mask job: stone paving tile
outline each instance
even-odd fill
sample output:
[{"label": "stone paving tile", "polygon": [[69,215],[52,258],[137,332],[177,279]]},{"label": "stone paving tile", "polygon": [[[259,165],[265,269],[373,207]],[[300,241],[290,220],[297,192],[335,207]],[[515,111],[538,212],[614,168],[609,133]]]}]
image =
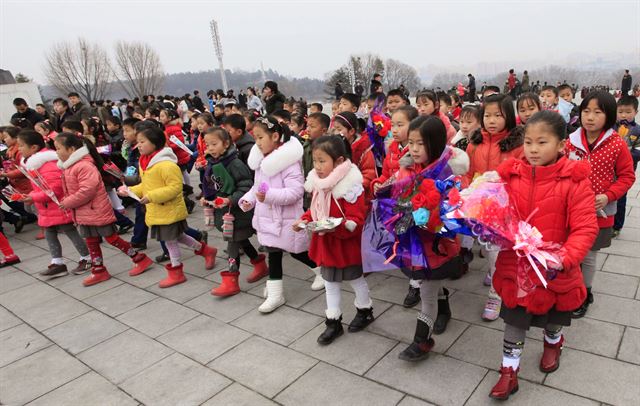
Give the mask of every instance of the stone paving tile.
[{"label": "stone paving tile", "polygon": [[180,354],[173,354],[123,382],[122,388],[144,404],[151,405],[199,405],[232,383],[230,380],[219,374],[195,362]]},{"label": "stone paving tile", "polygon": [[[616,240],[616,243],[607,248],[602,249],[602,253],[614,254],[623,256],[630,257],[640,258],[640,250],[638,250],[638,243],[634,241]],[[629,220],[638,220],[640,223],[640,219],[633,218]]]},{"label": "stone paving tile", "polygon": [[625,331],[619,351],[618,355],[618,359],[625,361],[634,363],[640,365],[640,329],[636,329],[631,327],[627,327]]},{"label": "stone paving tile", "polygon": [[[564,328],[565,342],[563,346],[613,358],[617,353],[624,329],[623,326],[611,323],[604,322],[586,317],[572,320],[571,326]],[[531,329],[537,332],[536,339],[543,340],[543,333],[541,329]]]},{"label": "stone paving tile", "polygon": [[395,389],[439,405],[462,405],[469,397],[484,377],[487,369],[434,353],[427,359],[417,363],[409,363],[398,359],[398,353],[404,349],[405,344],[399,344],[368,372],[365,376]]},{"label": "stone paving tile", "polygon": [[637,277],[638,275],[638,269],[640,269],[640,258],[634,258],[627,256],[613,255],[609,255],[606,260],[603,266],[602,270],[609,272],[614,273],[629,275]]},{"label": "stone paving tile", "polygon": [[113,277],[110,279],[92,286],[87,287],[82,284],[82,280],[89,275],[82,275],[69,281],[56,287],[76,299],[83,300],[121,285],[123,282],[118,279]]},{"label": "stone paving tile", "polygon": [[59,295],[47,301],[35,305],[27,309],[15,312],[18,316],[35,328],[39,330],[44,330],[64,322],[85,313],[89,312],[91,308],[83,303],[66,295]]},{"label": "stone paving tile", "polygon": [[274,406],[277,404],[270,400],[249,389],[248,389],[237,383],[234,383],[226,388],[206,402],[201,405],[204,406],[227,406],[231,405],[236,406]]},{"label": "stone paving tile", "polygon": [[130,310],[138,307],[158,297],[157,296],[128,284],[122,284],[118,286],[84,300],[84,302],[110,316],[115,317]]},{"label": "stone paving tile", "polygon": [[29,247],[14,249],[14,253],[21,259],[21,263],[14,265],[20,269],[28,269],[29,265],[31,262],[30,260],[38,257],[45,256],[50,259],[48,250],[43,249],[33,246]]},{"label": "stone paving tile", "polygon": [[[354,304],[355,294],[351,292],[342,291],[341,298],[341,307],[343,314],[343,323],[348,324],[355,316],[357,312]],[[326,297],[323,290],[321,294],[300,308],[303,310],[317,315],[322,318],[326,318]],[[390,307],[391,307],[391,303],[381,301],[376,299],[372,299],[373,305],[373,311],[374,317],[378,317]]]},{"label": "stone paving tile", "polygon": [[205,315],[201,315],[158,337],[159,341],[179,352],[203,364],[207,363],[239,344],[251,336],[251,334]]},{"label": "stone paving tile", "polygon": [[494,321],[490,322],[482,320],[481,316],[487,297],[486,295],[479,295],[457,290],[453,295],[450,296],[450,305],[453,317],[459,320],[474,324],[479,324],[485,327],[501,330],[504,330],[504,321],[500,318]]},{"label": "stone paving tile", "polygon": [[97,311],[91,311],[44,331],[45,335],[64,349],[75,355],[128,329],[125,325]]},{"label": "stone paving tile", "polygon": [[252,337],[207,365],[230,378],[237,381],[269,398],[271,398],[288,386],[318,362],[307,356],[258,337]]},{"label": "stone paving tile", "polygon": [[390,350],[397,344],[397,341],[364,331],[353,333],[349,333],[346,328],[343,336],[339,337],[330,345],[324,346],[317,343],[317,337],[326,329],[323,323],[292,344],[290,348],[351,372],[356,374],[361,375],[371,368],[375,364]]},{"label": "stone paving tile", "polygon": [[276,397],[275,400],[283,405],[322,404],[363,405],[381,405],[396,405],[404,395],[397,391],[323,363],[319,363]]},{"label": "stone paving tile", "polygon": [[384,284],[379,284],[370,288],[370,294],[372,298],[382,300],[400,305],[401,306],[408,291],[409,283],[409,279],[405,277],[404,279],[398,278],[387,279]]},{"label": "stone paving tile", "polygon": [[147,288],[158,284],[158,282],[166,277],[166,272],[163,266],[155,264],[152,267],[143,273],[134,277],[128,276],[128,271],[131,267],[130,265],[122,272],[113,276],[126,283],[134,286],[140,288]]},{"label": "stone paving tile", "polygon": [[3,404],[12,405],[24,404],[86,373],[90,370],[72,356],[55,346],[51,346],[13,363],[0,369],[0,390]]},{"label": "stone paving tile", "polygon": [[640,368],[634,365],[603,357],[565,348],[562,354],[561,367],[553,373],[548,375],[545,385],[583,396],[613,405],[636,405],[640,395]]},{"label": "stone paving tile", "polygon": [[186,307],[163,298],[158,298],[121,315],[116,318],[120,321],[151,337],[156,337],[196,317],[198,313]]},{"label": "stone paving tile", "polygon": [[640,301],[595,293],[594,296],[594,303],[589,308],[587,316],[596,319],[608,322],[612,322],[635,327],[640,328]]},{"label": "stone paving tile", "polygon": [[[627,227],[625,226],[620,232],[620,233],[616,240],[640,241],[640,228]],[[630,216],[636,218],[640,217],[640,209],[636,208],[632,212]]]},{"label": "stone paving tile", "polygon": [[[242,266],[240,270],[239,285],[242,292],[250,292],[253,288],[258,289],[254,295],[261,297],[263,297],[262,290],[264,287],[267,279],[266,277],[254,283],[247,283],[246,278],[250,273],[252,269],[246,266]],[[222,282],[222,278],[220,272],[228,269],[228,264],[220,261],[221,266],[217,267],[214,272],[205,277],[205,279],[213,282],[217,287]],[[285,289],[290,278],[285,277],[284,280]],[[292,278],[295,282],[300,280]]]},{"label": "stone paving tile", "polygon": [[37,282],[37,280],[25,273],[21,271],[17,270],[6,272],[5,268],[1,274],[0,272],[0,294],[2,294]]},{"label": "stone paving tile", "polygon": [[155,284],[145,289],[159,296],[164,297],[178,303],[184,303],[197,297],[211,290],[213,286],[212,283],[204,279],[195,277],[191,277],[184,283],[168,288],[161,288]]},{"label": "stone paving tile", "polygon": [[0,333],[0,367],[2,367],[36,352],[51,345],[51,342],[37,331],[25,324],[20,324],[12,328],[6,330]]},{"label": "stone paving tile", "polygon": [[629,276],[606,272],[596,272],[593,283],[593,292],[603,293],[605,294],[630,298],[634,298],[640,279],[637,277],[640,273],[635,276]]},{"label": "stone paving tile", "polygon": [[53,288],[43,283],[36,283],[38,284],[29,285],[16,289],[10,291],[0,295],[0,305],[17,314],[21,313],[30,308],[54,298],[62,296],[60,292]]},{"label": "stone paving tile", "polygon": [[22,323],[22,320],[21,320],[6,309],[0,305],[0,332],[16,326]]},{"label": "stone paving tile", "polygon": [[[385,281],[390,277],[382,273],[370,273],[365,279],[370,289],[376,286],[380,285],[384,285]],[[346,281],[342,283],[341,289],[350,292],[354,292],[354,291],[349,282]]]},{"label": "stone paving tile", "polygon": [[257,312],[257,308],[261,305],[264,300],[253,295],[242,292],[231,297],[223,298],[215,297],[207,292],[196,298],[185,303],[184,305],[205,314],[227,323],[251,311]]},{"label": "stone paving tile", "polygon": [[173,353],[172,350],[140,333],[130,329],[79,354],[78,358],[100,374],[112,382],[119,383],[123,381]]},{"label": "stone paving tile", "polygon": [[38,398],[34,401],[29,403],[28,406],[58,406],[81,405],[90,405],[94,404],[98,401],[101,406],[135,406],[139,403],[114,385],[96,373],[92,371]]},{"label": "stone paving tile", "polygon": [[283,306],[269,314],[263,314],[257,311],[251,311],[231,323],[231,324],[258,335],[286,346],[290,345],[294,341],[302,336],[321,323],[323,319],[308,313],[291,308],[287,306]]},{"label": "stone paving tile", "polygon": [[[509,402],[516,405],[534,406],[548,404],[558,405],[585,406],[597,406],[600,404],[592,400],[577,396],[545,386],[527,381],[519,378],[519,391],[509,397]],[[497,383],[499,376],[498,372],[490,371],[477,388],[465,405],[467,406],[494,405],[503,405],[504,401],[492,399],[488,396],[493,386]]]},{"label": "stone paving tile", "polygon": [[[311,282],[302,280],[291,277],[292,278],[285,278],[283,283],[284,289],[284,298],[285,296],[287,306],[295,308],[299,308],[317,297],[322,296],[324,297],[324,290],[320,291],[314,291],[310,290]],[[249,293],[262,298],[263,296],[264,284],[261,284],[249,290]]]},{"label": "stone paving tile", "polygon": [[433,404],[418,399],[410,396],[405,396],[402,400],[398,405],[399,406],[433,406]]},{"label": "stone paving tile", "polygon": [[[188,259],[183,260],[184,270],[189,281],[193,279],[189,276],[195,276],[200,278],[204,278],[226,267],[227,263],[223,260],[221,258],[217,258],[214,267],[214,269],[210,270],[205,269],[204,263],[204,259],[199,256],[194,256]],[[183,249],[183,253],[185,253],[186,249]]]}]

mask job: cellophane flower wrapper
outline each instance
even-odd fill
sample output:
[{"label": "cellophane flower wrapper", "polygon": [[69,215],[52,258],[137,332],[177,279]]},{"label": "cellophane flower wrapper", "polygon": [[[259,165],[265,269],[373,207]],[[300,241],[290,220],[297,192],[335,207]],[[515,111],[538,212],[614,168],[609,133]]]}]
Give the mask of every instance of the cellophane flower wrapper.
[{"label": "cellophane flower wrapper", "polygon": [[390,119],[384,114],[385,100],[384,96],[380,96],[375,102],[374,107],[370,113],[366,127],[366,131],[372,146],[372,151],[377,166],[382,166],[385,155],[385,139],[391,128]]}]

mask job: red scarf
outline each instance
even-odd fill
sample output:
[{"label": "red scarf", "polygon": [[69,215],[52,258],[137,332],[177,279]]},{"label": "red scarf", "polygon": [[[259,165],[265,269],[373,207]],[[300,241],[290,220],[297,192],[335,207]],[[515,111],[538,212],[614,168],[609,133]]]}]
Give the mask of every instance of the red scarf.
[{"label": "red scarf", "polygon": [[595,148],[603,137],[606,132],[606,130],[602,130],[600,134],[593,143],[589,144],[587,136],[586,131],[583,127],[581,130],[582,141],[586,149],[590,152]]},{"label": "red scarf", "polygon": [[153,157],[158,154],[159,150],[155,150],[152,154],[146,155],[141,155],[139,159],[139,164],[142,171],[146,171],[149,164]]}]

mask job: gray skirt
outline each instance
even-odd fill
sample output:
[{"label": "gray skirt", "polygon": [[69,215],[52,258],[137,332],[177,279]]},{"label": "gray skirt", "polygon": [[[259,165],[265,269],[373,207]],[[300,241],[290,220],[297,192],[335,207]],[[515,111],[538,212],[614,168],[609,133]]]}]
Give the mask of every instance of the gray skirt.
[{"label": "gray skirt", "polygon": [[605,228],[601,228],[597,236],[591,249],[591,251],[596,251],[601,249],[610,247],[612,239],[612,227]]},{"label": "gray skirt", "polygon": [[151,237],[159,241],[167,241],[176,240],[187,230],[188,226],[186,219],[175,223],[170,224],[166,225],[154,225],[150,227]]},{"label": "gray skirt", "polygon": [[81,237],[85,238],[92,237],[108,237],[117,234],[117,229],[115,223],[102,226],[78,225],[78,231]]},{"label": "gray skirt", "polygon": [[357,279],[363,275],[363,270],[361,265],[357,265],[344,268],[327,267],[321,266],[321,272],[322,276],[325,281],[334,282],[339,282],[353,280]]}]

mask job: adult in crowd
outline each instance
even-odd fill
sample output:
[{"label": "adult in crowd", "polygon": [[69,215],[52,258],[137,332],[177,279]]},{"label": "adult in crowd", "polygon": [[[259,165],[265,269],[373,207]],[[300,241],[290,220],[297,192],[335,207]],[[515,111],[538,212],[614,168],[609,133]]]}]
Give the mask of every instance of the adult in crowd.
[{"label": "adult in crowd", "polygon": [[530,90],[530,81],[529,77],[528,72],[526,69],[523,73],[521,84],[521,89],[523,93],[531,91]]},{"label": "adult in crowd", "polygon": [[265,108],[267,115],[270,115],[276,111],[284,109],[284,104],[286,100],[285,95],[279,92],[277,83],[273,81],[267,81],[264,85],[263,92],[263,96]]},{"label": "adult in crowd", "polygon": [[467,75],[468,79],[467,89],[468,91],[468,101],[472,103],[475,102],[476,94],[476,81],[474,76],[470,73]]},{"label": "adult in crowd", "polygon": [[205,108],[202,100],[199,95],[200,94],[199,90],[194,90],[193,92],[194,96],[192,100],[193,106],[196,109],[201,112],[205,112]]},{"label": "adult in crowd", "polygon": [[516,98],[516,76],[514,72],[513,68],[509,70],[509,76],[508,74],[507,84],[508,92],[512,99],[515,100]]},{"label": "adult in crowd", "polygon": [[628,69],[626,69],[622,79],[621,86],[621,90],[622,96],[626,96],[632,88],[632,77],[630,74]]},{"label": "adult in crowd", "polygon": [[16,98],[13,100],[13,104],[16,109],[16,113],[13,114],[11,118],[11,122],[14,122],[14,120],[26,119],[30,122],[31,126],[35,125],[37,122],[44,121],[44,117],[37,113],[34,109],[30,108],[24,98]]},{"label": "adult in crowd", "polygon": [[370,94],[381,93],[383,92],[382,79],[382,75],[378,73],[375,73],[372,80],[371,79],[370,90]]},{"label": "adult in crowd", "polygon": [[79,121],[83,119],[88,119],[91,115],[91,109],[83,104],[80,97],[78,93],[74,92],[70,92],[67,96],[68,98],[71,112],[73,115],[74,120]]},{"label": "adult in crowd", "polygon": [[73,119],[73,113],[70,111],[68,101],[60,97],[53,100],[53,104],[54,114],[51,123],[55,131],[59,133],[62,132],[62,125],[66,120]]},{"label": "adult in crowd", "polygon": [[334,89],[335,98],[336,100],[340,100],[340,99],[344,93],[344,91],[340,83],[341,82],[337,82]]},{"label": "adult in crowd", "polygon": [[247,87],[247,109],[253,109],[259,112],[261,112],[263,108],[263,105],[261,100],[256,94],[256,90],[252,87]]}]

